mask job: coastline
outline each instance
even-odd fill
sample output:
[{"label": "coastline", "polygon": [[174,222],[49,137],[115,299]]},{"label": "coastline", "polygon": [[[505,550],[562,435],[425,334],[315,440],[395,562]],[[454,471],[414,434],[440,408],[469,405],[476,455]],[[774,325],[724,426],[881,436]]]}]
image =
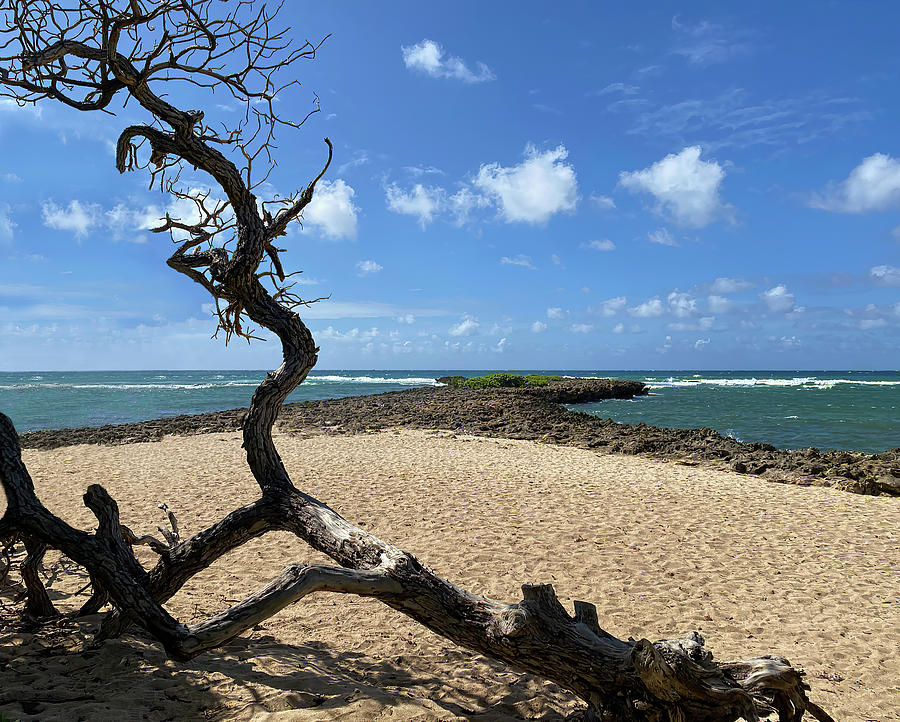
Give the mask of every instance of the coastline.
[{"label": "coastline", "polygon": [[[567,610],[577,598],[595,603],[604,628],[620,637],[675,637],[699,630],[718,659],[741,659],[762,653],[779,654],[806,670],[812,698],[843,722],[900,720],[900,665],[895,652],[900,613],[893,591],[900,587],[900,570],[892,563],[899,542],[900,510],[895,499],[770,483],[749,475],[578,448],[452,432],[392,428],[375,433],[275,433],[279,451],[297,485],[360,526],[410,552],[440,574],[478,594],[505,601],[519,599],[521,583],[551,582]],[[328,594],[311,595],[215,651],[181,664],[172,661],[138,629],[94,648],[90,637],[101,617],[62,620],[39,629],[23,629],[7,591],[0,600],[0,711],[21,720],[118,719],[302,720],[312,722],[357,719],[403,722],[562,720],[580,704],[560,688],[463,650],[375,600]],[[152,533],[163,517],[155,505],[164,500],[176,512],[184,535],[193,535],[259,494],[235,431],[166,436],[152,443],[72,446],[22,452],[40,496],[50,510],[78,528],[91,529],[97,522],[81,498],[87,485],[100,481],[118,503],[123,518],[137,534]],[[271,581],[285,566],[320,559],[292,533],[273,532],[241,546],[190,581],[166,606],[177,619],[190,621],[216,614]],[[62,612],[76,610],[89,593],[71,596],[87,583],[83,571],[50,554],[47,559],[50,592]],[[135,549],[144,566],[155,564],[157,556],[144,546]]]},{"label": "coastline", "polygon": [[[613,379],[568,379],[545,387],[466,390],[444,387],[428,387],[380,394],[284,404],[277,423],[280,430],[290,433],[359,433],[398,428],[450,431],[488,437],[533,441],[650,458],[747,474],[775,482],[833,487],[860,494],[900,496],[900,447],[876,454],[851,451],[788,450],[761,443],[738,441],[707,428],[675,429],[640,424],[629,425],[566,409],[562,404],[577,404],[613,398],[628,398],[647,391],[644,383]],[[20,435],[22,447],[48,449],[79,444],[120,444],[159,440],[169,434],[188,435],[239,430],[244,408],[226,411],[169,417],[152,421],[87,428],[28,432]]]}]

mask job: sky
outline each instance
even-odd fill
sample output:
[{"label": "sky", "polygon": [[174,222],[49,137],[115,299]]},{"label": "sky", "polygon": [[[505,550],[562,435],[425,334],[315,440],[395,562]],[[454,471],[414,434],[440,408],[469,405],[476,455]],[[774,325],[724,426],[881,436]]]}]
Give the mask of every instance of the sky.
[{"label": "sky", "polygon": [[[287,269],[302,270],[300,292],[306,298],[328,297],[301,312],[321,348],[319,369],[900,369],[900,54],[896,42],[900,5],[888,2],[702,3],[644,2],[374,2],[287,2],[282,18],[299,40],[328,38],[314,60],[295,65],[299,82],[279,99],[281,114],[301,119],[319,98],[320,109],[298,130],[279,131],[276,168],[263,191],[286,194],[306,185],[323,166],[326,135],[334,142],[335,158],[303,220],[283,241]],[[112,116],[75,111],[48,103],[23,109],[0,99],[0,370],[271,368],[281,361],[277,343],[217,340],[207,292],[165,265],[173,243],[147,231],[172,206],[141,171],[120,175],[114,167],[114,142],[124,125],[147,120],[133,103]],[[228,96],[173,87],[172,99],[227,124],[237,111]]]}]

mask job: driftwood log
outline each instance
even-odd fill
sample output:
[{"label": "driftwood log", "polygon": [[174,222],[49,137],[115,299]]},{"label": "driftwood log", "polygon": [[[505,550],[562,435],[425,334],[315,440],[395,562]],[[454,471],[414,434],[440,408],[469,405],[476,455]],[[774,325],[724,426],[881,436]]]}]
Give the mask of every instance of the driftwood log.
[{"label": "driftwood log", "polygon": [[[276,73],[315,53],[318,45],[293,46],[287,31],[273,29],[274,13],[252,2],[105,0],[73,3],[68,11],[56,3],[27,0],[1,0],[0,93],[23,104],[55,100],[80,110],[106,110],[120,93],[140,105],[152,120],[121,131],[115,159],[119,171],[148,166],[159,188],[196,205],[198,220],[167,217],[157,231],[170,233],[178,245],[167,264],[207,289],[217,302],[219,326],[227,336],[253,336],[244,324],[246,318],[277,335],[284,360],[256,389],[242,424],[243,447],[261,496],[188,539],[180,540],[175,524],[164,542],[150,542],[160,559],[149,573],[136,561],[131,544],[142,542],[124,526],[116,502],[98,483],[88,487],[83,500],[98,520],[94,534],[71,527],[45,508],[22,461],[17,435],[9,418],[0,413],[0,478],[8,506],[0,522],[0,539],[24,538],[29,556],[21,571],[28,593],[25,611],[37,617],[56,613],[36,570],[47,548],[57,549],[88,570],[94,592],[85,610],[96,611],[108,600],[113,607],[100,627],[99,639],[121,634],[131,623],[139,623],[178,661],[214,649],[312,592],[348,593],[375,598],[464,647],[555,682],[585,700],[590,719],[669,722],[755,720],[775,713],[782,722],[801,720],[806,712],[822,722],[831,718],[807,698],[802,674],[782,658],[765,656],[734,663],[715,663],[698,633],[670,641],[620,640],[601,628],[594,605],[576,601],[573,615],[563,608],[550,585],[523,585],[523,600],[505,604],[474,594],[435,574],[418,559],[363,530],[293,485],[270,433],[284,399],[303,381],[316,362],[318,347],[296,310],[310,302],[292,294],[275,242],[302,213],[331,162],[332,145],[326,138],[329,159],[313,181],[293,196],[260,203],[253,192],[268,174],[253,178],[253,161],[267,157],[277,125],[300,125],[275,115]],[[294,564],[259,591],[216,616],[186,624],[173,618],[163,606],[188,580],[234,548],[272,530],[290,531],[335,562],[335,566]],[[203,123],[203,112],[179,110],[154,88],[175,78],[228,91],[247,105],[246,119],[236,128],[221,132]],[[208,175],[225,199],[178,185],[183,163]]]}]

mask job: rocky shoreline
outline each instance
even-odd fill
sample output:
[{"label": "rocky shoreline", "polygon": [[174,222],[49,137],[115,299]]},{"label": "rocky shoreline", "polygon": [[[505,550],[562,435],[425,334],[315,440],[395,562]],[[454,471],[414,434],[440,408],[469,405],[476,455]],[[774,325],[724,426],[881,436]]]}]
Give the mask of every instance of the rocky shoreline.
[{"label": "rocky shoreline", "polygon": [[[277,424],[283,432],[359,433],[399,427],[447,430],[466,434],[536,441],[640,456],[739,472],[783,483],[830,486],[857,493],[900,495],[900,448],[877,454],[843,451],[821,452],[815,449],[782,450],[768,444],[740,442],[706,428],[684,430],[624,424],[567,409],[561,404],[578,404],[614,398],[630,398],[647,392],[647,387],[640,382],[606,379],[569,379],[546,386],[468,390],[443,386],[413,389],[382,394],[285,404]],[[23,448],[52,448],[82,443],[117,444],[156,440],[167,434],[199,434],[239,429],[245,408],[104,427],[31,432],[20,435]]]}]

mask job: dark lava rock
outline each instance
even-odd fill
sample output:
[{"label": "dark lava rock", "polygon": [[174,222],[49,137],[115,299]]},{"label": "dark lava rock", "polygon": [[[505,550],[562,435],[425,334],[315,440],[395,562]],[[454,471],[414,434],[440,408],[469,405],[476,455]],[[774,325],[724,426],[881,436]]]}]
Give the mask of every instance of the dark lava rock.
[{"label": "dark lava rock", "polygon": [[[755,475],[777,482],[833,486],[858,493],[900,495],[900,448],[873,455],[842,451],[821,452],[814,449],[780,450],[769,444],[739,442],[710,429],[667,429],[640,424],[633,426],[564,408],[561,404],[573,404],[632,397],[648,392],[641,382],[606,379],[567,379],[542,387],[499,388],[467,390],[444,386],[413,389],[376,395],[311,401],[285,405],[279,417],[279,429],[288,432],[354,433],[401,427],[448,430],[474,435],[530,440],[672,460]],[[192,434],[239,430],[245,408],[215,413],[176,417],[147,422],[95,428],[32,432],[20,436],[23,447],[46,448],[85,443],[116,444],[158,440],[165,434]]]}]

